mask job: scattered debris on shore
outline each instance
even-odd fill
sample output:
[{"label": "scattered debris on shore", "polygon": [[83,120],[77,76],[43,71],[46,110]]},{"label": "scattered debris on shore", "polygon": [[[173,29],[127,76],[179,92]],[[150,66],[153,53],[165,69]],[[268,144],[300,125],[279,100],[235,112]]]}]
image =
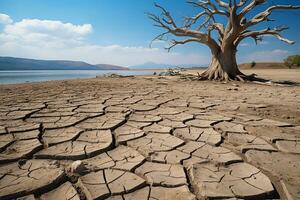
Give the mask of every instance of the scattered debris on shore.
[{"label": "scattered debris on shore", "polygon": [[96,76],[96,78],[108,77],[109,78],[126,78],[131,77],[131,78],[136,76],[132,75],[122,75],[114,73],[108,73],[110,74],[105,74],[100,76]]}]

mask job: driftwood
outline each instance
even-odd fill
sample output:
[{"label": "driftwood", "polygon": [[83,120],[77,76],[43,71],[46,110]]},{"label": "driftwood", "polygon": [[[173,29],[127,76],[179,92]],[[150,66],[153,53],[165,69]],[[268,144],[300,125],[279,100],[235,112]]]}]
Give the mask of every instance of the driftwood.
[{"label": "driftwood", "polygon": [[110,74],[105,74],[101,76],[96,76],[96,78],[106,77],[113,78],[122,78],[135,77],[132,75],[123,75],[112,73]]},{"label": "driftwood", "polygon": [[170,69],[172,68],[169,69],[165,72],[163,72],[159,73],[159,76],[180,76],[181,74],[181,69]]}]

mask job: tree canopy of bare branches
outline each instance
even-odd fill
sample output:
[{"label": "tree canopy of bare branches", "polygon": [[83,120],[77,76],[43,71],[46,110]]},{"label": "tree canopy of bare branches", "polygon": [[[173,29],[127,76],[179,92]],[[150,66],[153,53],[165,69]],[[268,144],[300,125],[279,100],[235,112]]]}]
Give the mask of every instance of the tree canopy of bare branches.
[{"label": "tree canopy of bare branches", "polygon": [[[262,40],[265,35],[273,36],[280,40],[289,44],[294,44],[294,42],[282,36],[282,32],[289,27],[281,26],[271,28],[266,25],[267,28],[255,31],[256,25],[272,21],[271,16],[274,11],[281,10],[286,10],[299,9],[300,6],[290,5],[270,5],[263,11],[251,16],[259,7],[265,8],[265,4],[269,3],[268,0],[190,0],[186,2],[196,8],[198,12],[193,16],[186,16],[183,21],[179,25],[168,10],[156,3],[155,7],[161,11],[160,16],[152,13],[147,13],[148,17],[154,22],[154,26],[159,27],[165,31],[154,38],[154,40],[166,40],[169,35],[175,36],[169,41],[170,45],[166,48],[169,50],[178,45],[182,45],[187,43],[194,42],[206,45],[211,50],[212,56],[211,63],[207,70],[201,75],[200,79],[219,80],[244,80],[249,78],[238,70],[236,59],[236,53],[238,45],[246,38],[252,38],[257,42]],[[219,19],[224,17],[224,21]]]}]

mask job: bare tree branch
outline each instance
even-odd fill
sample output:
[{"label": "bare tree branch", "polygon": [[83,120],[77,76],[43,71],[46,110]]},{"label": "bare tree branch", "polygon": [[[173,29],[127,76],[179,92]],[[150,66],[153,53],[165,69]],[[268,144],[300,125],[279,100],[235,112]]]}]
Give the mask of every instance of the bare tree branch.
[{"label": "bare tree branch", "polygon": [[287,39],[281,36],[280,33],[281,32],[288,29],[288,27],[276,27],[278,28],[271,29],[269,28],[257,31],[246,31],[235,41],[235,45],[237,45],[243,40],[250,37],[254,39],[256,43],[261,40],[262,40],[262,36],[266,35],[270,35],[273,36],[282,41],[289,44],[293,44],[296,42]]},{"label": "bare tree branch", "polygon": [[165,35],[171,34],[180,37],[187,37],[191,40],[197,40],[197,42],[199,42],[215,48],[218,46],[214,39],[211,38],[209,34],[196,30],[189,29],[186,25],[182,27],[177,26],[177,25],[168,11],[161,6],[157,4],[155,4],[156,7],[160,9],[162,13],[162,17],[160,17],[151,13],[147,13],[148,17],[155,23],[154,26],[156,26],[167,30],[167,31],[159,35],[154,38],[156,40],[162,40]]},{"label": "bare tree branch", "polygon": [[245,5],[249,0],[240,0],[239,4],[237,4],[237,7],[241,7]]},{"label": "bare tree branch", "polygon": [[212,28],[218,31],[220,38],[223,38],[224,37],[225,29],[224,25],[220,23],[214,23],[210,26],[212,26]]},{"label": "bare tree branch", "polygon": [[156,36],[151,42],[149,46],[151,49],[153,42],[158,40],[159,41],[166,41],[163,39],[165,35],[169,34],[169,31],[165,31],[167,32],[164,32]]},{"label": "bare tree branch", "polygon": [[166,49],[169,51],[174,47],[178,45],[181,45],[192,42],[197,42],[202,43],[200,40],[196,39],[187,39],[185,40],[179,41],[175,40],[171,40],[170,42],[170,46],[165,48]]},{"label": "bare tree branch", "polygon": [[266,2],[268,0],[254,0],[249,4],[239,13],[239,17],[242,18],[250,11],[257,6],[262,4]]},{"label": "bare tree branch", "polygon": [[204,28],[207,29],[211,24],[216,22],[214,15],[220,15],[224,16],[229,17],[229,13],[226,11],[218,9],[216,5],[209,0],[206,1],[200,0],[196,1],[187,1],[187,3],[188,3],[195,6],[196,7],[205,10],[192,17],[186,17],[185,20],[185,27],[188,28],[189,28],[196,23],[202,18],[205,18],[203,22],[200,24],[196,30],[200,31],[201,30]]},{"label": "bare tree branch", "polygon": [[211,0],[203,1],[204,0],[193,1],[190,0],[186,2],[193,5],[195,5],[195,6],[203,9],[209,14],[214,15],[218,15],[229,16],[229,12],[228,14],[227,9],[225,11],[217,8],[217,7],[213,2],[212,4]]},{"label": "bare tree branch", "polygon": [[247,28],[251,26],[255,25],[261,22],[268,21],[272,21],[272,20],[268,18],[272,13],[275,10],[284,10],[295,9],[299,9],[300,7],[300,6],[284,5],[276,5],[269,7],[269,8],[253,17],[250,21],[246,23],[245,27]]},{"label": "bare tree branch", "polygon": [[226,3],[220,0],[215,0],[219,6],[223,7],[227,9],[229,9],[229,4]]},{"label": "bare tree branch", "polygon": [[[202,17],[206,17],[206,21],[200,24],[202,25],[199,26],[204,25],[208,22],[208,21],[212,19],[214,22],[214,18],[211,16],[213,15],[211,15],[205,11],[199,13],[195,16],[191,17],[187,17],[185,18],[185,22],[184,27],[189,28],[194,24]],[[198,30],[200,30],[199,28]]]}]

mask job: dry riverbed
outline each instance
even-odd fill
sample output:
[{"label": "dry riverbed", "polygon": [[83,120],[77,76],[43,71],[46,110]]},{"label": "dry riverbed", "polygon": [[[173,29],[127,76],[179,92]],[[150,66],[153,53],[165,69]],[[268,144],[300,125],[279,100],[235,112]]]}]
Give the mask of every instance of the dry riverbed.
[{"label": "dry riverbed", "polygon": [[[202,82],[182,80],[177,77],[138,76],[123,78],[102,78],[9,85],[0,85],[0,199],[69,199],[152,200],[157,199],[162,200],[215,199],[300,199],[300,86],[289,87],[261,85],[248,83],[238,83]],[[283,80],[300,81],[300,70],[288,71],[255,70],[256,74]]]}]

